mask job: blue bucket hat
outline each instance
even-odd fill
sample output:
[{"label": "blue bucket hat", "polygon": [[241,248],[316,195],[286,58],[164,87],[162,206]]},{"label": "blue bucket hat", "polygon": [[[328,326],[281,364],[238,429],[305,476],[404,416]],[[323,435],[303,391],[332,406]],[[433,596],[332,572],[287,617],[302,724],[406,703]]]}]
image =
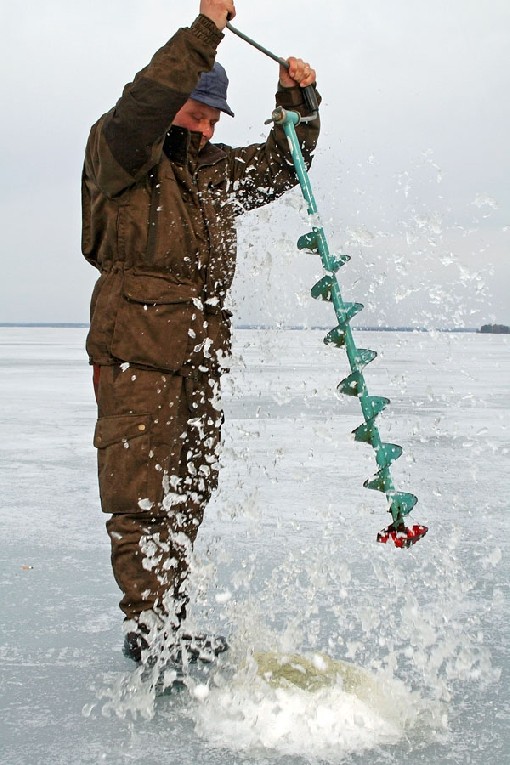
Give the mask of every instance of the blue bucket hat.
[{"label": "blue bucket hat", "polygon": [[229,81],[223,66],[216,61],[211,71],[202,73],[196,87],[190,95],[191,98],[199,102],[218,109],[234,118],[234,114],[227,103],[226,98]]}]

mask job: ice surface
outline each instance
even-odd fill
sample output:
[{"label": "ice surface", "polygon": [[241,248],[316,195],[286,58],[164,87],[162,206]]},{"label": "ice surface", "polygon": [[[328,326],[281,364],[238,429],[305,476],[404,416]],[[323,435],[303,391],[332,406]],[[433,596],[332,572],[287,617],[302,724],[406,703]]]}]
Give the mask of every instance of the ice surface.
[{"label": "ice surface", "polygon": [[[3,408],[0,453],[2,539],[0,762],[9,765],[136,762],[223,765],[319,762],[506,765],[509,753],[509,628],[508,605],[509,472],[510,346],[505,336],[386,333],[360,333],[360,346],[377,349],[379,358],[365,370],[370,393],[389,396],[391,403],[378,422],[384,439],[403,445],[403,456],[392,466],[396,485],[420,498],[410,518],[431,527],[428,536],[407,552],[374,543],[377,531],[387,524],[384,497],[361,486],[374,471],[373,450],[349,437],[362,420],[356,398],[337,397],[336,386],[348,371],[344,352],[322,345],[323,331],[237,331],[232,375],[224,382],[225,426],[220,489],[207,513],[195,551],[191,624],[227,632],[231,640],[230,667],[187,691],[157,700],[143,690],[129,661],[122,656],[119,594],[111,576],[107,538],[98,504],[92,434],[96,414],[83,346],[85,329],[0,329],[0,394]],[[392,720],[336,687],[311,695],[297,689],[277,689],[255,680],[248,670],[251,652],[262,649],[295,652],[325,652],[373,670],[386,693],[396,687],[406,700],[407,714]]]}]

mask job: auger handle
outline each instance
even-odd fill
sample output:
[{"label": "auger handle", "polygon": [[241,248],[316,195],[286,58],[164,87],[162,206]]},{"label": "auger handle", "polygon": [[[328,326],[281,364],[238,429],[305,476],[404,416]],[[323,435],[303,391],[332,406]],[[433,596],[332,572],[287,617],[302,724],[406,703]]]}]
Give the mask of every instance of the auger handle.
[{"label": "auger handle", "polygon": [[311,85],[304,87],[303,90],[303,94],[307,108],[313,114],[317,115],[319,107],[317,99],[317,94],[315,88]]},{"label": "auger handle", "polygon": [[[267,49],[237,29],[228,20],[226,26],[232,33],[233,33],[258,50],[270,58],[284,67],[288,70],[290,68],[288,62]],[[311,113],[316,114],[318,113],[318,104],[316,90],[311,84],[302,89],[307,108]]]}]

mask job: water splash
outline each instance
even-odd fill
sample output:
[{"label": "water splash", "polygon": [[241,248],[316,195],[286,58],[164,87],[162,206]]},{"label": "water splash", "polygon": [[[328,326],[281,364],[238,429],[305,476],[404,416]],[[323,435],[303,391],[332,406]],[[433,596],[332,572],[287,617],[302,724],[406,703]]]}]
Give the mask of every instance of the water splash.
[{"label": "water splash", "polygon": [[[306,570],[299,556],[290,553],[275,570],[265,589],[248,599],[231,603],[234,634],[234,674],[223,683],[221,679],[191,712],[197,731],[212,746],[247,752],[253,757],[258,751],[337,763],[350,753],[392,745],[404,739],[417,742],[447,740],[448,708],[459,687],[471,684],[483,685],[496,681],[499,673],[492,668],[489,650],[484,646],[479,605],[473,597],[476,586],[456,557],[458,538],[434,559],[414,556],[412,561],[390,560],[372,551],[370,562],[359,547],[364,574],[360,577],[359,564],[335,563],[334,546],[323,542],[312,549],[308,544]],[[303,650],[328,644],[330,653],[343,656],[373,671],[380,690],[377,704],[369,704],[338,686],[310,693],[294,687],[273,687],[257,676],[249,659],[253,650],[272,648],[279,651]],[[499,559],[495,553],[492,560],[496,566]]]},{"label": "water splash", "polygon": [[340,763],[350,752],[358,753],[384,745],[394,744],[404,733],[398,721],[388,719],[383,710],[375,708],[353,695],[344,691],[341,686],[320,689],[312,693],[295,687],[274,687],[255,675],[249,667],[238,672],[225,688],[213,689],[207,698],[193,712],[197,732],[213,747],[249,753],[250,757],[269,756],[290,756],[331,763]]}]

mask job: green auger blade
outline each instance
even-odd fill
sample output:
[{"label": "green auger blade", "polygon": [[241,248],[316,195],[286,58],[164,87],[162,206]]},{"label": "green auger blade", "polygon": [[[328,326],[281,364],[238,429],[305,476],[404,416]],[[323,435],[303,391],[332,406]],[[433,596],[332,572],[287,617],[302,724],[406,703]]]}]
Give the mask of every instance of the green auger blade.
[{"label": "green auger blade", "polygon": [[303,235],[298,239],[297,246],[299,250],[307,250],[312,253],[316,254],[320,252],[325,270],[335,273],[344,265],[351,260],[351,256],[346,254],[336,255],[331,255],[328,250],[326,241],[322,230],[313,231]]},{"label": "green auger blade", "polygon": [[388,467],[402,455],[402,447],[399,445],[391,443],[381,443],[380,446],[376,447],[376,459],[377,463],[381,468]]},{"label": "green auger blade", "polygon": [[330,267],[331,271],[336,272],[344,265],[351,260],[351,256],[345,254],[340,255],[336,255],[330,256]]},{"label": "green auger blade", "polygon": [[410,493],[396,491],[388,493],[388,498],[391,502],[390,511],[394,521],[395,521],[408,515],[416,504],[418,500],[416,496]]},{"label": "green auger blade", "polygon": [[342,328],[338,326],[329,332],[322,342],[327,345],[331,344],[337,347],[341,347],[345,346],[346,339],[345,332]]},{"label": "green auger blade", "polygon": [[390,402],[390,399],[382,396],[367,396],[362,402],[362,406],[365,419],[369,420],[372,419],[383,411]]},{"label": "green auger blade", "polygon": [[301,236],[298,240],[297,245],[298,249],[302,250],[306,249],[317,252],[318,246],[318,240],[316,232],[310,232]]},{"label": "green auger blade", "polygon": [[372,419],[367,422],[363,423],[354,430],[352,432],[355,441],[363,443],[367,443],[372,444],[374,437],[374,419]]},{"label": "green auger blade", "polygon": [[353,317],[363,310],[364,306],[360,303],[345,303],[343,307],[336,309],[337,317],[340,323],[345,324],[351,321]]},{"label": "green auger blade", "polygon": [[377,357],[377,352],[369,349],[357,349],[355,355],[356,365],[358,369],[362,369],[365,367]]},{"label": "green auger blade", "polygon": [[372,479],[366,480],[363,485],[365,488],[374,490],[385,493],[387,492],[388,483],[390,479],[389,478],[389,473],[387,468],[381,468],[375,475]]},{"label": "green auger blade", "polygon": [[336,280],[334,277],[329,276],[325,276],[311,288],[311,295],[313,299],[328,301],[332,301],[332,290]]},{"label": "green auger blade", "polygon": [[358,371],[354,371],[347,377],[342,380],[337,387],[340,392],[346,395],[353,396],[359,396],[364,388],[364,380],[362,375]]}]

